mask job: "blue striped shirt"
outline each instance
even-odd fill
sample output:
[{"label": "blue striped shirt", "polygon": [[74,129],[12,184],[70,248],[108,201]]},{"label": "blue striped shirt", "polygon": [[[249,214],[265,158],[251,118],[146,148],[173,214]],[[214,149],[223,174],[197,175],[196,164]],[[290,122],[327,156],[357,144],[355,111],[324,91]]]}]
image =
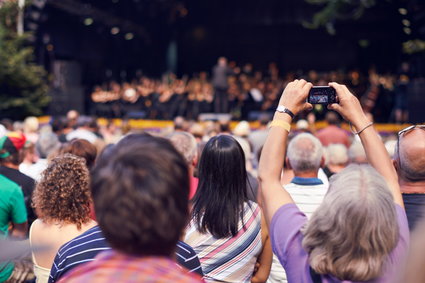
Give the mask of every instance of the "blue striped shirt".
[{"label": "blue striped shirt", "polygon": [[[93,261],[100,252],[111,249],[104,236],[99,226],[95,226],[62,246],[57,253],[52,266],[48,283],[57,282],[62,276],[74,268],[82,264]],[[189,270],[189,272],[194,272],[203,276],[203,274],[199,259],[194,250],[186,243],[179,241],[177,244],[175,255],[179,265]]]}]

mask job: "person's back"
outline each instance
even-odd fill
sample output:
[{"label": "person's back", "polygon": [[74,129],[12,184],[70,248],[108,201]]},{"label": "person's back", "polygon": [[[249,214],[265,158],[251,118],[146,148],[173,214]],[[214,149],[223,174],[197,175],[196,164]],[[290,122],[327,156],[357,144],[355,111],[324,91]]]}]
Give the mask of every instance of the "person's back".
[{"label": "person's back", "polygon": [[[192,217],[189,225],[186,229],[185,241],[192,246],[199,256],[205,276],[206,282],[249,282],[253,280],[263,281],[268,277],[271,260],[271,251],[269,250],[268,233],[262,212],[258,204],[248,200],[247,185],[247,174],[245,166],[245,156],[240,144],[233,137],[226,135],[220,135],[210,139],[203,150],[198,167],[199,181],[200,181],[197,192],[193,200]],[[259,268],[254,272],[257,263]]]},{"label": "person's back", "polygon": [[173,258],[175,248],[183,229],[187,222],[189,185],[187,164],[170,142],[162,138],[152,137],[148,135],[141,134],[127,136],[111,149],[107,156],[99,159],[92,173],[91,189],[95,210],[96,217],[107,242],[111,245],[112,249],[99,253],[93,261],[77,267],[66,274],[59,282],[196,282],[202,282],[201,276],[189,273],[177,265]]},{"label": "person's back", "polygon": [[244,204],[243,218],[245,222],[239,221],[238,226],[238,230],[236,236],[221,238],[216,238],[210,233],[202,233],[196,229],[196,221],[192,220],[186,230],[185,241],[193,247],[200,259],[207,282],[215,281],[228,282],[248,282],[251,277],[258,257],[262,250],[261,227],[261,210],[257,203],[251,202]]}]

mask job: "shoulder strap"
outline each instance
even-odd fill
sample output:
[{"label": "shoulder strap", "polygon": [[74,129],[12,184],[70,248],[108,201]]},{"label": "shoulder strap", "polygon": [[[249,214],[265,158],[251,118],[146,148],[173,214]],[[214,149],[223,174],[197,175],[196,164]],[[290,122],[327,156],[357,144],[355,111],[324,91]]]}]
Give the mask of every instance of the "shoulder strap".
[{"label": "shoulder strap", "polygon": [[310,273],[311,280],[312,278],[313,283],[322,283],[321,275],[315,272],[311,267],[310,265],[309,269]]}]

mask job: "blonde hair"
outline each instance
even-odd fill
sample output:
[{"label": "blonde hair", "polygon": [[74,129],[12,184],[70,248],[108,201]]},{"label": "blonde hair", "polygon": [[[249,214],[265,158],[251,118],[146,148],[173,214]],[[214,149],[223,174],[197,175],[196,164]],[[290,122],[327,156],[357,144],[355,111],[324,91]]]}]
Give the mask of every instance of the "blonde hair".
[{"label": "blonde hair", "polygon": [[302,244],[309,255],[310,266],[318,273],[332,275],[341,280],[360,281],[366,281],[376,278],[381,275],[383,267],[390,253],[395,247],[398,241],[399,232],[395,207],[392,196],[385,181],[376,170],[367,165],[355,165],[349,166],[331,179],[329,190],[322,203],[313,215],[303,231],[304,237]]}]

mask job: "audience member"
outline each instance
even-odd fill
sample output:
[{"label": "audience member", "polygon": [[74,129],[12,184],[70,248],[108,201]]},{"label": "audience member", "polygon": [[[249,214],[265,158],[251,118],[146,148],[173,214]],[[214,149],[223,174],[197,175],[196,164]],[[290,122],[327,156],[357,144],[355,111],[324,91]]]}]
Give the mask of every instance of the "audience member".
[{"label": "audience member", "polygon": [[30,226],[36,218],[35,214],[31,206],[31,202],[32,194],[34,189],[35,183],[34,179],[24,174],[19,171],[19,165],[22,160],[21,150],[26,142],[25,136],[19,133],[12,132],[5,136],[0,139],[0,174],[18,185],[21,189],[23,193],[24,197],[27,214],[28,223]]},{"label": "audience member", "polygon": [[323,129],[319,130],[316,135],[321,142],[323,146],[327,146],[330,144],[344,144],[347,148],[351,145],[348,132],[347,132],[339,127],[341,122],[338,114],[332,111],[326,113],[325,118],[328,126]]},{"label": "audience member", "polygon": [[91,199],[89,185],[89,173],[83,158],[68,154],[56,157],[52,160],[47,169],[43,172],[41,180],[37,185],[33,195],[33,205],[39,218],[31,225],[29,238],[32,245],[51,247],[47,250],[33,252],[34,272],[36,276],[36,282],[44,283],[48,281],[51,267],[56,254],[58,250],[63,244],[67,242],[96,225],[94,221],[90,219],[90,211]]},{"label": "audience member", "polygon": [[367,164],[368,162],[367,156],[363,146],[361,142],[359,141],[354,140],[353,142],[348,149],[348,153],[349,163],[362,164]]},{"label": "audience member", "polygon": [[190,180],[190,185],[189,200],[191,200],[195,194],[198,186],[199,180],[194,175],[195,168],[198,162],[198,158],[197,143],[195,138],[191,133],[181,131],[177,131],[169,135],[168,137],[177,150],[182,154],[186,161],[188,165]]},{"label": "audience member", "polygon": [[227,135],[220,135],[210,139],[203,150],[199,163],[199,185],[193,201],[192,215],[190,223],[186,230],[185,241],[194,248],[200,259],[206,282],[264,282],[268,277],[271,261],[271,254],[267,229],[260,208],[256,203],[249,201],[246,188],[247,176],[243,150],[235,139]]},{"label": "audience member", "polygon": [[179,268],[172,259],[176,245],[184,227],[187,223],[188,207],[189,184],[187,164],[182,157],[167,140],[146,135],[142,139],[134,136],[120,142],[118,146],[112,148],[108,158],[100,158],[94,169],[92,179],[92,192],[96,215],[101,229],[107,242],[111,245],[112,250],[102,252],[96,256],[95,260],[70,271],[62,278],[60,282],[92,282],[96,281],[107,282],[111,281],[118,282],[203,282],[198,275],[190,274]]},{"label": "audience member", "polygon": [[[284,113],[276,112],[271,128],[261,156],[259,174],[263,203],[269,225],[273,249],[287,273],[289,282],[390,282],[398,272],[397,268],[402,265],[407,250],[409,239],[409,232],[396,174],[382,142],[370,123],[366,118],[356,97],[350,93],[346,87],[335,83],[330,83],[336,90],[340,104],[333,104],[328,107],[338,112],[357,129],[366,151],[369,162],[376,170],[366,165],[353,165],[342,171],[333,179],[322,203],[309,219],[302,213],[286,190],[281,189],[280,178],[285,154],[284,147],[288,134],[292,117]],[[303,110],[312,108],[311,104],[305,102],[312,85],[303,80],[296,80],[288,84],[280,99],[279,105],[286,107],[296,115]]]},{"label": "audience member", "polygon": [[24,120],[23,128],[23,132],[28,141],[29,141],[34,144],[37,142],[38,138],[38,133],[39,123],[37,118],[32,116],[28,117]]},{"label": "audience member", "polygon": [[[305,214],[309,218],[322,202],[325,195],[328,189],[328,184],[324,184],[322,180],[318,178],[318,171],[323,166],[324,162],[323,150],[322,145],[318,139],[309,133],[302,133],[295,136],[289,143],[287,151],[287,161],[288,167],[292,169],[294,173],[294,177],[289,184],[284,185],[284,188],[289,194],[301,212]],[[286,279],[285,272],[276,257],[274,257],[271,274],[268,282],[278,282]]]},{"label": "audience member", "polygon": [[92,168],[95,162],[97,154],[97,150],[95,146],[91,143],[88,141],[84,139],[73,139],[73,140],[69,142],[70,143],[64,145],[63,149],[60,151],[64,154],[65,153],[69,153],[83,158],[86,162],[86,164],[89,170]]},{"label": "audience member", "polygon": [[326,166],[324,169],[324,171],[328,178],[337,173],[338,173],[346,167],[348,163],[348,153],[347,149],[345,145],[339,144],[330,144],[326,149]]},{"label": "audience member", "polygon": [[[0,239],[7,237],[22,239],[26,237],[28,229],[27,220],[27,212],[25,206],[24,195],[19,185],[2,175],[0,175]],[[22,275],[20,270],[15,270],[16,266],[13,262],[3,262],[0,263],[0,282],[4,282],[9,279],[10,281],[17,280]],[[0,140],[0,144],[5,143],[7,138],[3,136]],[[4,156],[5,152],[4,150],[0,151],[0,155]],[[5,252],[2,248],[2,254]]]},{"label": "audience member", "polygon": [[398,138],[393,162],[396,169],[406,211],[409,223],[410,230],[414,229],[417,223],[424,216],[425,208],[425,125],[415,125],[404,129],[398,133]]},{"label": "audience member", "polygon": [[248,139],[252,146],[252,151],[256,156],[263,145],[267,137],[268,130],[267,127],[269,121],[269,117],[265,115],[264,115],[260,117],[259,122],[259,127],[257,130],[253,131],[249,134]]}]

